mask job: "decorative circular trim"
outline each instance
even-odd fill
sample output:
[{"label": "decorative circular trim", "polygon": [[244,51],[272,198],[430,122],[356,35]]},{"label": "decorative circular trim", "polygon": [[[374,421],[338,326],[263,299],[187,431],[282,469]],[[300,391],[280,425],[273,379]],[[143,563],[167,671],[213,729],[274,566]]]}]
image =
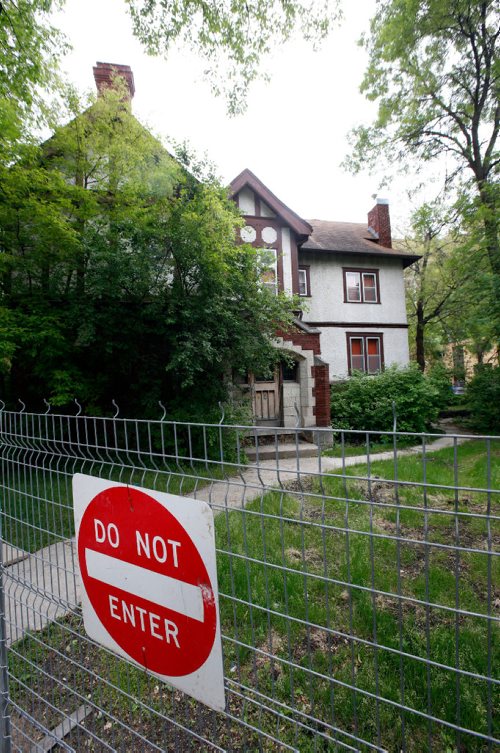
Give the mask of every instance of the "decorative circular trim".
[{"label": "decorative circular trim", "polygon": [[265,226],[262,231],[262,240],[266,243],[272,243],[276,242],[277,238],[277,233],[276,229],[270,226]]},{"label": "decorative circular trim", "polygon": [[256,229],[249,225],[244,226],[246,227],[241,228],[240,233],[241,238],[244,242],[251,243],[256,240]]}]

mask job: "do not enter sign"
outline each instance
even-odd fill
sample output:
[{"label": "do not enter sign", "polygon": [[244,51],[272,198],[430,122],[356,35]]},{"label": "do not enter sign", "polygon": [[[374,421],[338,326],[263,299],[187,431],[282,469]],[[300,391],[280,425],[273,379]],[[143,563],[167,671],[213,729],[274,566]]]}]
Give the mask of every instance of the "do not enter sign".
[{"label": "do not enter sign", "polygon": [[85,628],[90,637],[213,708],[224,709],[223,671],[218,610],[213,514],[208,505],[201,501],[125,485],[76,473],[73,482],[78,557],[83,586],[82,604]]}]

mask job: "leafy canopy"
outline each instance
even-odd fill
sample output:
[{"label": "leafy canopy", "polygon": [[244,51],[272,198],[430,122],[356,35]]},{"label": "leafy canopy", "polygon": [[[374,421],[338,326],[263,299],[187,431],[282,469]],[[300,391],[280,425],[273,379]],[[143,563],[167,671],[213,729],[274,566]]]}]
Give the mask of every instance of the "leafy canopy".
[{"label": "leafy canopy", "polygon": [[356,130],[352,165],[359,170],[362,159],[375,159],[382,149],[390,149],[394,163],[402,159],[406,165],[408,156],[426,161],[438,157],[445,151],[453,155],[458,169],[469,167],[479,181],[498,174],[498,158],[497,143],[500,120],[500,73],[498,51],[500,12],[497,3],[491,0],[385,0],[380,2],[369,33],[362,41],[370,56],[361,89],[369,99],[378,102],[378,116],[372,127],[361,127]]},{"label": "leafy canopy", "polygon": [[118,87],[103,94],[89,107],[73,99],[74,118],[37,151],[0,175],[5,190],[0,193],[0,271],[1,287],[0,330],[0,368],[3,373],[2,396],[10,401],[22,395],[25,402],[40,404],[42,396],[61,406],[78,397],[91,410],[106,411],[114,398],[128,415],[157,415],[160,398],[173,415],[208,417],[218,401],[228,398],[230,372],[267,366],[270,358],[278,356],[271,343],[276,327],[289,325],[296,302],[268,291],[262,284],[260,262],[253,247],[235,244],[236,231],[242,221],[235,205],[215,179],[200,181],[134,118]]},{"label": "leafy canopy", "polygon": [[353,134],[354,149],[346,163],[356,171],[385,155],[392,169],[405,168],[417,172],[423,164],[447,156],[446,163],[440,162],[446,188],[453,188],[462,217],[474,215],[476,249],[485,249],[493,276],[494,306],[492,314],[496,323],[497,337],[500,338],[500,263],[499,220],[500,192],[499,188],[500,160],[498,141],[500,126],[500,62],[498,53],[500,32],[500,6],[493,0],[380,0],[368,35],[362,41],[369,54],[369,62],[361,88],[370,100],[378,102],[378,116],[371,126],[357,128]]},{"label": "leafy canopy", "polygon": [[207,73],[215,92],[227,95],[230,110],[234,112],[243,109],[245,95],[250,83],[260,76],[261,60],[298,32],[308,41],[318,42],[327,36],[331,22],[338,16],[337,3],[332,0],[276,0],[221,0],[209,3],[198,0],[182,0],[176,3],[169,0],[127,0],[133,21],[134,32],[150,54],[166,54],[179,43],[195,51],[203,57],[208,64]]},{"label": "leafy canopy", "polygon": [[57,63],[67,47],[63,37],[48,21],[52,8],[59,7],[60,3],[49,0],[16,0],[16,2],[1,2],[0,7],[0,160],[9,159],[16,155],[16,146],[25,137],[30,127],[39,123],[47,108],[43,90],[47,90],[56,84]]}]

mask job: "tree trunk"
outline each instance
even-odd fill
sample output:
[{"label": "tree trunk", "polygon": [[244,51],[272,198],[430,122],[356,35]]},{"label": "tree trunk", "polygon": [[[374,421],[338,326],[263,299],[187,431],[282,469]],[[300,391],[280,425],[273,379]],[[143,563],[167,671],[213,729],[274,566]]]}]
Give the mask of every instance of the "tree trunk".
[{"label": "tree trunk", "polygon": [[493,310],[492,314],[496,325],[495,332],[497,341],[500,341],[500,251],[499,228],[499,221],[494,191],[494,187],[489,185],[485,182],[479,189],[480,196],[483,207],[483,224],[485,239],[485,244],[493,276]]},{"label": "tree trunk", "polygon": [[425,361],[424,338],[424,332],[425,326],[423,306],[423,301],[419,299],[417,303],[416,315],[417,319],[416,326],[416,335],[415,339],[416,347],[416,359],[419,367],[422,372],[425,370]]}]

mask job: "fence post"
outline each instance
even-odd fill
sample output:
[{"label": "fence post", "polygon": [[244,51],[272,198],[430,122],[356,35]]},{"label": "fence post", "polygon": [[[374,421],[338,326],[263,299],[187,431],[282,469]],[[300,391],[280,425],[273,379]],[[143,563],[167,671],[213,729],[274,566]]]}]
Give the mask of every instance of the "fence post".
[{"label": "fence post", "polygon": [[4,582],[3,549],[3,536],[0,525],[0,631],[0,753],[11,753],[11,730],[9,704],[8,671],[7,645],[5,603]]},{"label": "fence post", "polygon": [[[2,518],[4,510],[0,508],[0,753],[11,753],[11,730],[9,704],[8,671],[6,623],[5,603],[4,580],[4,552],[3,523]],[[2,432],[2,415],[5,405],[2,400],[2,406],[0,409],[0,437]],[[2,443],[0,438],[0,459],[3,463]],[[0,499],[0,506],[2,502]]]}]

